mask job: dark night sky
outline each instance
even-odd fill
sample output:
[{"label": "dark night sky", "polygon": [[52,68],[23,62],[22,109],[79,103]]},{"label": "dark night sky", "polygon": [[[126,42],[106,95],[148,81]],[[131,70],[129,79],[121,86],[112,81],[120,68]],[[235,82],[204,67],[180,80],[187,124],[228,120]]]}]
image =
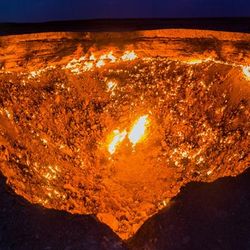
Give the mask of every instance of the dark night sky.
[{"label": "dark night sky", "polygon": [[39,22],[53,20],[67,20],[101,18],[161,18],[184,17],[240,17],[238,16],[250,17],[250,0],[0,0],[0,22]]}]

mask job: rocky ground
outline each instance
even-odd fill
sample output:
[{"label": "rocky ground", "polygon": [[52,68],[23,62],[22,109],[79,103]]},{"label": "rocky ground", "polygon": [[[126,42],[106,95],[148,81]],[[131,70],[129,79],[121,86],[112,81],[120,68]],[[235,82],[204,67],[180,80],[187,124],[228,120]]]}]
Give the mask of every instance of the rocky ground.
[{"label": "rocky ground", "polygon": [[[248,54],[246,42],[239,34],[234,36],[234,44],[229,45],[230,41],[207,40],[207,38],[181,38],[179,50],[182,56],[176,57],[179,52],[173,52],[173,59],[167,56],[170,47],[176,48],[177,40],[172,41],[175,33],[171,33],[168,46],[157,32],[146,39],[138,35],[138,40],[132,34],[133,40],[138,42],[133,47],[141,50],[121,50],[122,45],[119,35],[109,35],[117,38],[111,43],[107,47],[107,40],[101,41],[98,34],[94,53],[90,37],[85,34],[85,40],[76,40],[77,34],[73,40],[57,40],[55,45],[48,37],[43,41],[14,39],[12,44],[6,45],[7,38],[3,38],[2,43],[6,48],[6,52],[2,59],[2,69],[0,73],[0,143],[1,171],[14,191],[31,202],[40,204],[44,207],[67,211],[73,214],[94,214],[101,221],[107,224],[123,239],[129,239],[148,218],[171,204],[171,199],[177,195],[181,187],[192,181],[211,182],[223,176],[235,176],[249,167],[249,150],[250,112],[249,108],[250,86],[248,59],[242,56]],[[136,121],[143,116],[147,116],[148,122],[144,138],[134,146],[129,137],[129,132]],[[113,153],[108,149],[115,133],[125,131],[126,135],[116,146]],[[234,47],[231,52],[222,50],[223,46]],[[16,57],[11,51],[16,47],[20,57]],[[86,46],[91,46],[85,54],[79,54]],[[193,49],[199,58],[189,55]],[[156,33],[158,37],[155,46],[153,37]],[[148,45],[143,52],[141,44]],[[241,49],[242,55],[234,54]],[[31,48],[26,52],[28,42]],[[149,46],[156,51],[149,52]],[[56,45],[64,47],[61,51]],[[120,46],[120,50],[116,51],[116,46]],[[217,56],[212,52],[215,48]]]}]

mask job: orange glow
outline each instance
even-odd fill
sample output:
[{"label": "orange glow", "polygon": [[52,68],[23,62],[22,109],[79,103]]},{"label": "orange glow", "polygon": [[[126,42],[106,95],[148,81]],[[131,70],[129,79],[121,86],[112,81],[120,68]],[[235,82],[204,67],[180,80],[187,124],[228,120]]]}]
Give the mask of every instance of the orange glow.
[{"label": "orange glow", "polygon": [[118,130],[114,130],[113,132],[114,136],[113,134],[113,138],[112,140],[108,146],[108,150],[110,154],[114,154],[116,150],[118,145],[124,140],[127,134],[126,130],[125,130],[121,132]]},{"label": "orange glow", "polygon": [[147,127],[149,123],[148,119],[148,115],[144,115],[139,118],[133,126],[130,132],[129,133],[128,137],[133,146],[134,146],[142,139],[145,134],[146,128]]}]

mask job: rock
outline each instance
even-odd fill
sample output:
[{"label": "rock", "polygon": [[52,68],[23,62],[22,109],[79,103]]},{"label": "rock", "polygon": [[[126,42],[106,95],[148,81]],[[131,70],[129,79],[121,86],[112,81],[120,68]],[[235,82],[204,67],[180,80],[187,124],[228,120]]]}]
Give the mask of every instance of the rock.
[{"label": "rock", "polygon": [[98,219],[104,223],[110,226],[112,229],[117,230],[119,225],[118,221],[117,220],[112,214],[104,213],[98,213],[97,216]]}]

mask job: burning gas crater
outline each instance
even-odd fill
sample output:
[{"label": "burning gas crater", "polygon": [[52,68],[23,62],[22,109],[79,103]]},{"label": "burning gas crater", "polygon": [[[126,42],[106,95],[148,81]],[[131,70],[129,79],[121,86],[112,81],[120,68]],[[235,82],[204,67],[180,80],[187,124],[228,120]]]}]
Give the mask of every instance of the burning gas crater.
[{"label": "burning gas crater", "polygon": [[129,238],[135,233],[145,220],[164,207],[168,206],[170,199],[176,195],[184,184],[191,181],[212,181],[222,176],[239,174],[249,166],[249,117],[250,66],[230,63],[210,59],[175,60],[164,57],[139,57],[135,51],[131,50],[119,54],[111,51],[104,54],[92,53],[73,59],[61,66],[52,65],[29,72],[0,72],[0,135],[1,143],[0,150],[1,170],[15,191],[30,201],[48,207],[83,214],[95,214],[103,222],[107,224],[123,239]]}]

